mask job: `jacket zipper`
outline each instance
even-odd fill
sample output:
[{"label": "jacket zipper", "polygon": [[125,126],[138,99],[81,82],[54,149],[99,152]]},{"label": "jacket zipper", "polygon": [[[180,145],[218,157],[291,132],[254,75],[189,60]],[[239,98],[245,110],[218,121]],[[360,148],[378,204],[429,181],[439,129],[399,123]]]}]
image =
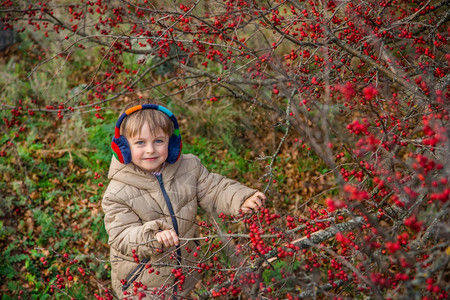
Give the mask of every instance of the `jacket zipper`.
[{"label": "jacket zipper", "polygon": [[[168,195],[165,189],[164,184],[162,178],[162,174],[157,174],[159,175],[154,174],[158,180],[164,198],[168,207],[172,221],[174,229],[178,237],[179,237],[179,233],[177,219],[176,219],[172,204]],[[177,264],[180,265],[181,263],[181,250],[178,246],[176,250],[177,254]]]},{"label": "jacket zipper", "polygon": [[[125,284],[123,284],[122,289],[122,291],[125,291],[137,278],[140,274],[145,265],[149,262],[150,258],[144,258],[140,263],[125,279]],[[132,279],[130,280],[131,277],[133,277]]]}]

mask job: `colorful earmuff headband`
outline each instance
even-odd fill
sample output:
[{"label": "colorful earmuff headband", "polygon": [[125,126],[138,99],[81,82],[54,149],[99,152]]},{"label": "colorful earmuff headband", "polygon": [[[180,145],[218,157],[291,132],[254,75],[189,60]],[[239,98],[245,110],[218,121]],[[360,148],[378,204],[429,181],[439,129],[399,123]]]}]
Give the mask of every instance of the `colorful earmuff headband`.
[{"label": "colorful earmuff headband", "polygon": [[152,109],[157,110],[162,112],[170,118],[173,123],[174,127],[174,132],[169,141],[168,152],[168,156],[166,162],[171,164],[176,162],[181,154],[182,144],[178,123],[174,115],[171,111],[164,107],[159,105],[149,104],[144,104],[142,105],[134,106],[125,111],[119,118],[116,124],[115,129],[115,135],[112,139],[111,147],[115,156],[121,163],[126,164],[130,163],[132,160],[131,156],[131,152],[128,141],[124,136],[120,134],[120,127],[124,119],[128,116],[137,111],[144,109]]}]

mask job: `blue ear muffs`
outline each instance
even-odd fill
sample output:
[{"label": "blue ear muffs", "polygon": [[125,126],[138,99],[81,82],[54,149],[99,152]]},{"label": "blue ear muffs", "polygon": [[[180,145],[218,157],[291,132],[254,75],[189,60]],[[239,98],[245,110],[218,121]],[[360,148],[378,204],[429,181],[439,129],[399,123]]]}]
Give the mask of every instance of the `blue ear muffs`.
[{"label": "blue ear muffs", "polygon": [[124,119],[131,114],[137,111],[144,109],[152,109],[161,111],[169,117],[173,123],[174,127],[174,131],[173,135],[169,138],[168,152],[168,156],[165,162],[172,164],[176,162],[181,155],[182,143],[178,123],[174,115],[171,111],[164,107],[159,105],[149,104],[144,104],[142,105],[134,106],[124,112],[119,118],[116,124],[115,129],[115,135],[112,139],[111,147],[115,156],[120,163],[127,164],[132,161],[131,155],[131,151],[127,140],[124,136],[120,134],[120,127]]}]

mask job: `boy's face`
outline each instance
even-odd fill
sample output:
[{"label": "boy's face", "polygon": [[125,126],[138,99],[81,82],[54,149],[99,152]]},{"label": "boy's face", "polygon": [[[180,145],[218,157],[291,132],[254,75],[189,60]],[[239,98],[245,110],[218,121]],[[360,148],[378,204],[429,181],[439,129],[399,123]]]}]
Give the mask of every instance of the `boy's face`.
[{"label": "boy's face", "polygon": [[161,129],[151,134],[148,124],[144,123],[140,133],[133,137],[127,139],[129,143],[131,151],[132,162],[143,170],[150,172],[156,172],[160,171],[162,164],[167,160],[168,153],[169,138]]}]

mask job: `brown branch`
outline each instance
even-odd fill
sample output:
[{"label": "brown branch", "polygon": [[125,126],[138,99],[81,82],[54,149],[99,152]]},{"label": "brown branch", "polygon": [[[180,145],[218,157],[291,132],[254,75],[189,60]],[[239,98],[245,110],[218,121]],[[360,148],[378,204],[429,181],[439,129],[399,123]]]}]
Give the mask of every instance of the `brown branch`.
[{"label": "brown branch", "polygon": [[439,219],[445,215],[448,214],[448,209],[450,205],[450,202],[447,202],[440,210],[436,215],[435,217],[424,233],[420,240],[419,239],[415,241],[411,244],[411,249],[417,249],[417,250],[421,248],[425,245],[427,241],[431,239],[433,233],[435,233],[437,229],[439,223]]},{"label": "brown branch", "polygon": [[[347,222],[336,224],[336,225],[323,230],[318,231],[314,233],[309,237],[303,237],[293,241],[290,243],[302,249],[306,249],[312,246],[310,244],[319,244],[335,236],[339,232],[343,232],[352,230],[355,226],[359,225],[364,224],[364,220],[361,216],[357,218]],[[277,250],[271,250],[266,256],[268,262],[274,262],[277,258]]]},{"label": "brown branch", "polygon": [[353,281],[353,276],[349,275],[351,276],[348,276],[348,281],[340,280],[334,281],[333,284],[328,283],[323,285],[317,286],[315,286],[313,290],[309,290],[301,292],[298,296],[298,298],[303,299],[315,299],[317,294],[318,290],[322,291],[326,291],[331,290],[349,283],[352,279]]}]

